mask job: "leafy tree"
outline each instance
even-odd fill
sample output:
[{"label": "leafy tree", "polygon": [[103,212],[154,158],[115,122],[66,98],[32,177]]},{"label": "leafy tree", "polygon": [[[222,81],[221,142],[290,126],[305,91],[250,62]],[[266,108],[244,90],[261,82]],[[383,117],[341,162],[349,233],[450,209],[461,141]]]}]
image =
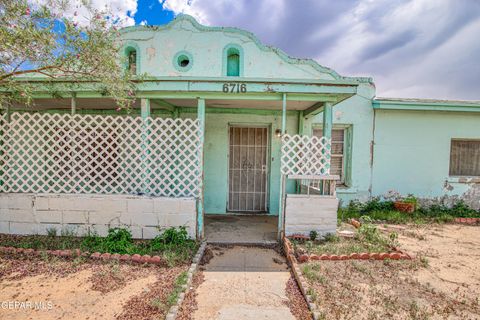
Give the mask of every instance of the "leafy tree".
[{"label": "leafy tree", "polygon": [[125,69],[125,61],[121,55],[118,29],[122,22],[106,9],[101,11],[93,8],[90,2],[85,0],[74,8],[75,12],[71,15],[64,14],[75,5],[66,0],[46,0],[44,4],[30,0],[0,0],[0,105],[16,101],[28,104],[32,102],[33,89],[38,88],[40,83],[33,83],[32,79],[42,78],[41,88],[55,96],[61,91],[74,91],[80,84],[93,83],[100,92],[115,99],[119,107],[130,107],[135,94],[134,80],[138,78]]}]

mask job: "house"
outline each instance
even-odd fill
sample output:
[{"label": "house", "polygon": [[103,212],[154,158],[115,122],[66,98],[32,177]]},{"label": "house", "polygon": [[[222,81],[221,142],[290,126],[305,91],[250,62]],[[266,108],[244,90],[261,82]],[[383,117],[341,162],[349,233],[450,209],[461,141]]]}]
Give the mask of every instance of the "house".
[{"label": "house", "polygon": [[148,77],[138,84],[138,98],[131,113],[116,111],[114,102],[93,87],[79,86],[64,92],[60,100],[42,92],[42,78],[29,79],[38,84],[33,108],[15,105],[4,108],[1,120],[0,166],[0,233],[43,234],[51,228],[72,229],[79,235],[94,231],[102,235],[112,226],[129,225],[135,238],[150,238],[158,234],[158,227],[186,226],[191,236],[203,237],[205,213],[221,215],[236,213],[265,214],[278,217],[278,233],[335,232],[337,206],[355,199],[364,200],[394,191],[404,194],[413,194],[424,201],[461,198],[474,207],[480,207],[480,102],[376,98],[372,78],[342,76],[312,60],[291,58],[280,50],[263,45],[253,34],[239,29],[202,26],[188,15],[181,15],[165,26],[135,26],[122,29],[123,52],[128,59],[126,68],[137,74],[147,73]]}]

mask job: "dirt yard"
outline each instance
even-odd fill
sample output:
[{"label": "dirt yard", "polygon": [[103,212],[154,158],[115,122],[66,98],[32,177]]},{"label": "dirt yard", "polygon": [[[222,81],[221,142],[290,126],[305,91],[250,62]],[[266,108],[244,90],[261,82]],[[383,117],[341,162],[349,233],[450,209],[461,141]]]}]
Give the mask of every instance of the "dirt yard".
[{"label": "dirt yard", "polygon": [[[93,262],[89,260],[66,260],[54,257],[32,258],[28,260],[24,257],[16,257],[0,256],[0,300],[2,304],[0,311],[0,320],[13,319],[140,319],[163,318],[168,310],[167,299],[174,286],[175,280],[188,267],[179,267],[169,268],[152,265],[141,266],[115,262]],[[15,301],[21,304],[15,306]]]},{"label": "dirt yard", "polygon": [[414,255],[414,261],[362,261],[358,260],[338,261],[320,261],[302,265],[303,272],[313,289],[313,293],[325,319],[480,319],[480,227],[453,225],[427,225],[423,226],[394,227],[387,225],[386,230],[399,232],[400,249]]}]

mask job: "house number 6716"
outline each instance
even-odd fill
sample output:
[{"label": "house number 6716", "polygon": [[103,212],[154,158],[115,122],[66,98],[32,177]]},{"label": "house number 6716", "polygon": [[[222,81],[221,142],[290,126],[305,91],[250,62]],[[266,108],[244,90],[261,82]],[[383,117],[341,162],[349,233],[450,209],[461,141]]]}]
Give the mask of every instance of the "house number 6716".
[{"label": "house number 6716", "polygon": [[225,93],[246,93],[247,91],[247,87],[245,83],[224,83],[223,86],[222,91]]}]

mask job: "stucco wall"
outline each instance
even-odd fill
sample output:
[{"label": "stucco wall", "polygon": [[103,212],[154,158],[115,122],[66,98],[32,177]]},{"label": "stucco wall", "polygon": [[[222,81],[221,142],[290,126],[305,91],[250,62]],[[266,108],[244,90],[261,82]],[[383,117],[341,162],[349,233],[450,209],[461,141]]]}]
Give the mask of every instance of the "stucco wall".
[{"label": "stucco wall", "polygon": [[[198,25],[189,17],[179,17],[168,25],[155,28],[147,27],[136,27],[123,30],[122,38],[126,46],[131,45],[138,47],[140,60],[138,68],[140,73],[148,72],[149,76],[174,76],[221,77],[226,75],[223,69],[223,49],[231,43],[242,47],[244,63],[243,72],[244,77],[307,79],[322,79],[331,80],[335,78],[328,72],[319,71],[320,66],[312,61],[305,63],[297,59],[292,59],[283,54],[279,55],[278,50],[265,47],[250,33],[238,29],[228,28],[211,28]],[[186,71],[180,71],[173,65],[173,58],[179,51],[188,51],[192,57],[192,67]]]},{"label": "stucco wall", "polygon": [[337,223],[337,217],[338,199],[331,196],[288,194],[286,199],[285,216],[285,230],[286,236],[294,234],[300,234],[308,236],[311,231],[317,231],[319,236],[320,237],[330,233],[335,235]]},{"label": "stucco wall", "polygon": [[0,197],[0,233],[23,234],[46,234],[49,228],[55,228],[58,235],[63,230],[67,230],[81,236],[93,231],[102,236],[106,235],[109,227],[122,226],[130,229],[134,238],[154,238],[159,232],[158,227],[186,226],[190,236],[195,238],[196,232],[196,200],[192,198],[165,198],[123,195],[80,195],[66,194],[50,195],[36,194],[2,193]]},{"label": "stucco wall", "polygon": [[403,194],[411,193],[419,197],[431,198],[446,196],[463,196],[476,207],[480,207],[480,192],[474,190],[479,188],[478,180],[473,179],[468,183],[459,182],[463,179],[449,177],[450,148],[451,138],[463,138],[480,139],[480,114],[476,113],[418,111],[376,110],[375,133],[375,145],[373,175],[373,195],[381,195],[390,190],[394,190]]}]

